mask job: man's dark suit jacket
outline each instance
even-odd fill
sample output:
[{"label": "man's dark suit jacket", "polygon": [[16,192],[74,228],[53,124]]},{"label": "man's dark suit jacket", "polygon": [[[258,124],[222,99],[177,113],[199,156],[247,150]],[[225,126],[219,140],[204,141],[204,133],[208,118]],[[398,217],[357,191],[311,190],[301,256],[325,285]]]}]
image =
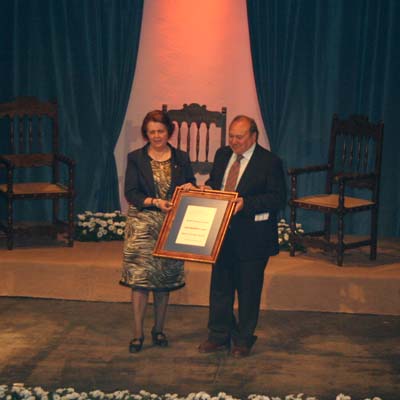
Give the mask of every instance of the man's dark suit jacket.
[{"label": "man's dark suit jacket", "polygon": [[[240,196],[244,198],[244,206],[242,210],[233,216],[225,238],[224,243],[234,246],[235,252],[241,260],[248,261],[266,259],[272,255],[276,255],[279,251],[277,228],[277,211],[285,206],[286,196],[286,190],[283,169],[281,160],[269,151],[257,144],[254,152],[242,176],[236,189]],[[217,190],[221,189],[222,182],[227,165],[232,154],[231,148],[227,146],[218,150],[215,156],[212,170],[206,184]],[[255,221],[255,216],[262,213],[269,213],[269,219],[261,221]]]},{"label": "man's dark suit jacket", "polygon": [[[151,161],[147,151],[149,145],[147,143],[145,146],[128,154],[128,158],[125,179],[125,196],[128,202],[139,209],[142,209],[144,201],[147,197],[158,197],[156,192],[151,165]],[[195,184],[196,181],[194,176],[189,157],[186,153],[171,146],[171,185],[167,197],[171,197],[176,187],[188,182]]]}]

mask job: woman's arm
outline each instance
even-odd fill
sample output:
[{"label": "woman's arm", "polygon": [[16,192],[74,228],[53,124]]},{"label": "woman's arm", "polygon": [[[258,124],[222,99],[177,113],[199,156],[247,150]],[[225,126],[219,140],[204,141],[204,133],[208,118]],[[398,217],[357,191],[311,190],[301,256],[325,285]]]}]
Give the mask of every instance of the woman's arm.
[{"label": "woman's arm", "polygon": [[136,161],[132,156],[128,155],[127,165],[126,169],[125,178],[125,197],[129,204],[133,205],[139,209],[146,207],[150,207],[154,206],[154,199],[144,189],[140,179],[139,172],[139,167]]}]

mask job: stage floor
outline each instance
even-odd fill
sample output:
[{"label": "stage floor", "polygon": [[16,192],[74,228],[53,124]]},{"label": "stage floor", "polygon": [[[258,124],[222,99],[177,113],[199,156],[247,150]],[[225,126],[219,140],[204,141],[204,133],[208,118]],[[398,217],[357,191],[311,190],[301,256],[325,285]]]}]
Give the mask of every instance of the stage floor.
[{"label": "stage floor", "polygon": [[238,360],[225,353],[208,355],[198,353],[197,346],[206,336],[208,311],[207,307],[173,306],[169,308],[166,329],[171,346],[163,349],[152,347],[149,340],[152,323],[152,307],[148,308],[145,321],[145,343],[141,354],[128,354],[128,343],[131,337],[131,309],[128,303],[92,302],[12,298],[2,297],[0,301],[0,385],[22,382],[30,386],[42,386],[46,391],[62,387],[74,387],[78,392],[99,389],[108,393],[125,388],[136,394],[143,389],[157,394],[177,393],[183,396],[193,392],[205,391],[213,396],[222,391],[243,400],[253,393],[281,397],[290,394],[304,393],[322,400],[334,400],[339,393],[346,393],[356,400],[379,396],[384,400],[398,400],[400,391],[399,361],[400,357],[400,317],[335,313],[279,311],[262,311],[256,333],[258,338],[250,357]]},{"label": "stage floor", "polygon": [[[370,314],[400,315],[400,240],[380,240],[378,251],[378,258],[375,262],[368,259],[368,248],[349,251],[345,256],[345,264],[342,268],[335,265],[333,257],[316,251],[291,257],[285,251],[271,258],[265,273],[265,277],[261,308],[267,310],[314,311]],[[119,285],[121,258],[122,260],[122,242],[108,242],[92,243],[76,242],[74,247],[70,248],[59,242],[20,243],[13,251],[6,250],[4,243],[0,243],[0,263],[1,267],[0,296],[14,296],[92,301],[117,302],[128,302],[130,298],[130,289]],[[187,262],[185,267],[186,275],[186,287],[171,294],[171,304],[208,306],[209,283],[211,266],[207,264]]]}]

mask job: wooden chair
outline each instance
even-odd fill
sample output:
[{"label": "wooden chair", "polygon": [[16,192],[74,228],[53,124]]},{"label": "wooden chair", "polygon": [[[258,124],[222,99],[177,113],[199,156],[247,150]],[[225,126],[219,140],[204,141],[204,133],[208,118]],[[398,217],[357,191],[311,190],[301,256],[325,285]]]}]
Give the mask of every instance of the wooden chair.
[{"label": "wooden chair", "polygon": [[[213,158],[213,154],[217,148],[225,145],[226,139],[226,115],[227,111],[226,107],[222,107],[221,111],[211,111],[207,110],[206,106],[195,103],[188,104],[184,104],[182,109],[169,109],[165,103],[162,108],[177,125],[178,130],[177,137],[177,148],[181,149],[183,140],[187,141],[185,150],[190,154],[192,162],[194,173],[207,174],[211,171],[212,159],[210,160],[210,151],[215,150],[211,155]],[[216,131],[219,131],[218,146],[214,149],[211,148],[211,137]],[[195,129],[191,129],[193,124]],[[194,147],[191,145],[194,141]]]},{"label": "wooden chair", "polygon": [[[50,233],[66,232],[68,245],[73,247],[74,223],[73,209],[74,193],[74,161],[59,153],[58,121],[57,114],[57,103],[42,101],[32,97],[20,97],[10,102],[0,104],[0,142],[3,146],[0,150],[0,201],[5,199],[6,207],[6,221],[0,221],[0,229],[5,233],[7,240],[7,247],[10,251],[14,245],[14,234],[20,230],[29,235],[34,234],[36,224],[23,224],[19,226],[14,223],[14,203],[19,200],[51,199],[53,204],[52,224],[47,225]],[[67,209],[67,221],[60,221],[59,216],[59,199],[66,199]],[[60,168],[62,164],[66,165],[64,183],[60,181]],[[39,178],[31,181],[30,176],[36,176],[39,169],[45,171]],[[45,183],[41,177],[47,174],[50,178]]]},{"label": "wooden chair", "polygon": [[[369,122],[367,117],[356,115],[352,116],[347,119],[340,119],[337,115],[333,115],[327,164],[302,168],[292,168],[287,171],[291,178],[290,219],[291,234],[290,239],[290,255],[295,256],[295,245],[299,243],[307,246],[318,247],[336,252],[337,265],[343,266],[343,251],[362,246],[370,246],[370,260],[376,259],[377,253],[377,235],[378,215],[383,136],[384,126],[382,122],[376,123]],[[344,243],[344,220],[346,215],[367,211],[371,212],[370,232],[368,239]],[[324,226],[322,231],[309,232],[300,236],[296,234],[296,213],[298,209],[302,209],[316,211],[324,214]],[[307,175],[322,171],[326,172],[325,190],[324,194],[315,194],[304,197],[298,197],[297,188],[297,180],[299,175]],[[337,230],[337,242],[331,241],[331,216],[336,214],[338,223]],[[365,192],[369,193],[368,199],[348,196],[348,190],[362,189],[358,194]]]}]

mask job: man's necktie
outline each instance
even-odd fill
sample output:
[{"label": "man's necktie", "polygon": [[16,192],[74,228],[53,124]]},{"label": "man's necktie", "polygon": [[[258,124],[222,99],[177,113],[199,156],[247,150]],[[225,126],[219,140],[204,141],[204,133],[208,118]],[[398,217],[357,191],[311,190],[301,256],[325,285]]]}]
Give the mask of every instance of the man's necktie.
[{"label": "man's necktie", "polygon": [[240,168],[240,162],[242,158],[243,160],[243,155],[237,155],[237,157],[235,161],[230,168],[225,185],[224,190],[227,191],[235,191],[236,186]]}]

